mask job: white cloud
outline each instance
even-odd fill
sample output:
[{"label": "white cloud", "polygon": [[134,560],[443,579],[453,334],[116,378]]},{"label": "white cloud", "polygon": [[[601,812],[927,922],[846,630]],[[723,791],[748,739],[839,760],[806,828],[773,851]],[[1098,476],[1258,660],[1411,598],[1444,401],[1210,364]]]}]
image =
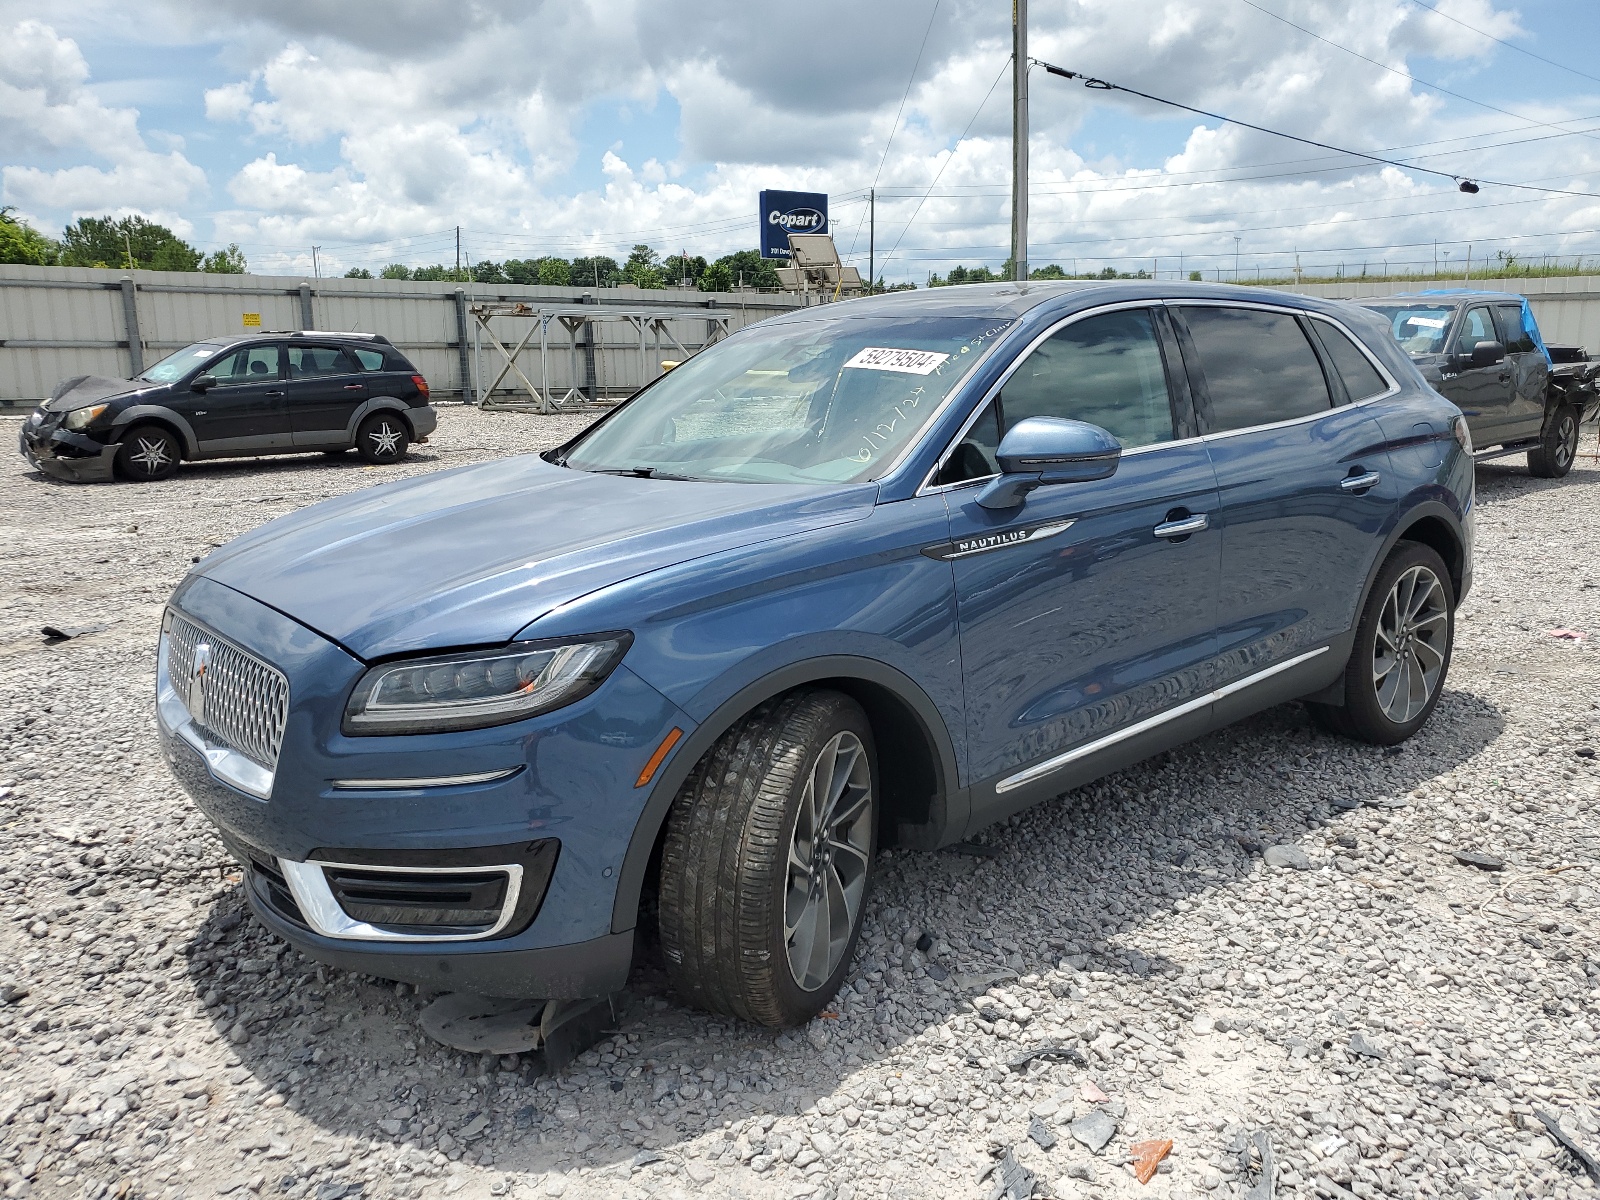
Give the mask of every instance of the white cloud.
[{"label": "white cloud", "polygon": [[[36,20],[22,20],[0,38],[0,130],[5,130],[4,155],[13,161],[0,170],[5,198],[31,209],[62,211],[72,214],[137,212],[163,216],[176,228],[190,229],[190,222],[178,213],[207,186],[203,172],[185,157],[180,145],[163,154],[150,149],[140,134],[136,109],[106,107],[87,85],[90,71],[76,43]],[[83,163],[52,169],[14,162],[28,156],[51,158],[86,157],[110,164],[109,168]]]}]

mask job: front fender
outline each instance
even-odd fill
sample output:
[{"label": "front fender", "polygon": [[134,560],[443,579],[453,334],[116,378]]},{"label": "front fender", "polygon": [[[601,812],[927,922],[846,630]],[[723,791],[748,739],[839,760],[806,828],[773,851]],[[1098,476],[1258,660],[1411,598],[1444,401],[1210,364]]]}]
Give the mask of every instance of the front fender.
[{"label": "front fender", "polygon": [[184,442],[184,457],[191,458],[198,454],[198,440],[189,422],[173,409],[162,405],[140,404],[131,406],[116,415],[112,423],[113,440],[118,440],[133,425],[144,420],[155,420],[172,427]]}]

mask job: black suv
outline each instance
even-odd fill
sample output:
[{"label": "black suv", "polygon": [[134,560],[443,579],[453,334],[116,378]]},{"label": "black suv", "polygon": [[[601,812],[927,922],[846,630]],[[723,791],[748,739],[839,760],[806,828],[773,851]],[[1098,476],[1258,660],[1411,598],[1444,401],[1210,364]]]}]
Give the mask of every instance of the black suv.
[{"label": "black suv", "polygon": [[23,425],[19,448],[31,465],[59,479],[103,482],[118,476],[146,482],[170,475],[180,460],[313,452],[337,454],[355,447],[372,464],[399,461],[413,441],[424,442],[438,424],[425,378],[386,338],[375,334],[303,331],[213,338],[184,347],[131,380],[81,376],[64,380]]},{"label": "black suv", "polygon": [[1556,479],[1571,470],[1578,445],[1580,424],[1592,416],[1597,405],[1595,379],[1600,370],[1582,351],[1566,352],[1558,362],[1545,345],[1529,305],[1523,297],[1512,293],[1444,290],[1390,296],[1360,302],[1389,321],[1392,334],[1432,386],[1464,412],[1477,460],[1527,453],[1530,473]]}]

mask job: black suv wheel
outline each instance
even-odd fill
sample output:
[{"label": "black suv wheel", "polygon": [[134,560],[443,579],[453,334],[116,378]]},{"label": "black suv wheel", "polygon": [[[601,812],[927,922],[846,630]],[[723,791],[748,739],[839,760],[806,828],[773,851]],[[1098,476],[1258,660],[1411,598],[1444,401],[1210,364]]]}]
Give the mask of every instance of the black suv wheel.
[{"label": "black suv wheel", "polygon": [[153,481],[168,477],[176,468],[181,456],[181,451],[177,438],[170,430],[158,425],[141,425],[132,429],[123,437],[115,458],[116,469],[125,477],[137,481]]},{"label": "black suv wheel", "polygon": [[1527,453],[1528,469],[1533,476],[1545,478],[1562,478],[1569,472],[1575,459],[1579,441],[1579,423],[1577,411],[1571,406],[1564,406],[1551,415],[1541,436],[1541,446]]},{"label": "black suv wheel", "polygon": [[384,411],[370,415],[361,423],[356,436],[356,447],[365,461],[377,464],[395,462],[405,457],[409,446],[409,432],[403,420],[391,412]]},{"label": "black suv wheel", "polygon": [[1356,739],[1379,745],[1393,745],[1408,739],[1425,723],[1439,699],[1449,667],[1453,643],[1454,595],[1449,573],[1437,551],[1419,543],[1402,541],[1395,547],[1381,569],[1368,598],[1345,674],[1345,703],[1342,707],[1316,704],[1307,705],[1320,726]]},{"label": "black suv wheel", "polygon": [[696,766],[674,802],[662,856],[659,917],[662,948],[674,990],[690,1004],[770,1026],[795,1026],[815,1016],[835,994],[850,965],[860,929],[876,844],[876,761],[872,731],[860,706],[839,692],[797,691],[762,706],[728,731]]}]

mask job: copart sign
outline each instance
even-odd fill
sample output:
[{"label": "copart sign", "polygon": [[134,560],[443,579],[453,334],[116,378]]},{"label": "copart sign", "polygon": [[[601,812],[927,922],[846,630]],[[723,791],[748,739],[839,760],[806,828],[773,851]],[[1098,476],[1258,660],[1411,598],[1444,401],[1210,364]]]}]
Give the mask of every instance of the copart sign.
[{"label": "copart sign", "polygon": [[786,260],[790,257],[788,234],[825,234],[829,232],[828,194],[790,191],[766,190],[760,193],[760,232],[762,257]]}]

